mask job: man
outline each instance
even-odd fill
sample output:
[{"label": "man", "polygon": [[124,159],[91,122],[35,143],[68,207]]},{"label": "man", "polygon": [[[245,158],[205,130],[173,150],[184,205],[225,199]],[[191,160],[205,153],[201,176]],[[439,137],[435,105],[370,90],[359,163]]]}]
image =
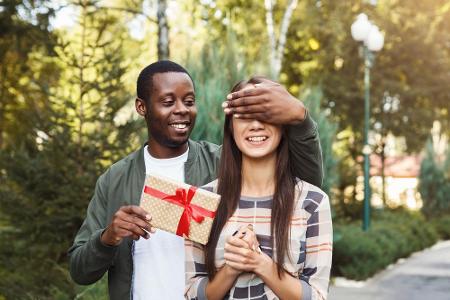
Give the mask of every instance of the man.
[{"label": "man", "polygon": [[[182,299],[184,288],[184,240],[180,237],[151,227],[147,221],[151,221],[151,216],[138,206],[146,173],[151,172],[193,185],[201,186],[215,179],[220,153],[220,146],[205,142],[194,142],[188,138],[195,124],[196,110],[194,85],[189,73],[181,66],[170,61],[159,61],[144,68],[138,77],[136,107],[137,113],[145,118],[149,134],[148,143],[140,149],[114,164],[98,179],[93,197],[89,205],[86,218],[78,233],[70,250],[70,271],[73,279],[80,284],[92,284],[101,278],[107,270],[110,299]],[[263,85],[229,95],[223,106],[226,113],[232,113],[235,117],[260,119],[274,124],[291,124],[289,130],[289,140],[296,176],[320,186],[322,178],[322,163],[316,125],[309,117],[302,103],[289,94],[282,86],[270,81]]]}]

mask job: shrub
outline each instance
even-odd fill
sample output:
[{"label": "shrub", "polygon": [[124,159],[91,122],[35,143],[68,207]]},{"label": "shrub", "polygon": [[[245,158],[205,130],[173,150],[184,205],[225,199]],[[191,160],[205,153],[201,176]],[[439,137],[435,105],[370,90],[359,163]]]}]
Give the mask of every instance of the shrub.
[{"label": "shrub", "polygon": [[419,179],[419,189],[423,202],[422,212],[428,217],[431,217],[440,215],[444,212],[450,212],[450,148],[447,147],[445,151],[440,156],[430,140],[426,143],[425,156],[421,164]]},{"label": "shrub", "polygon": [[373,275],[395,261],[400,258],[409,256],[412,253],[430,246],[436,242],[438,238],[437,234],[433,226],[427,222],[421,214],[399,210],[395,211],[385,211],[374,215],[374,220],[371,228],[367,232],[363,232],[359,223],[352,223],[343,225],[335,224],[335,238],[333,258],[333,274],[337,276],[343,276],[350,279],[359,280],[363,280]]},{"label": "shrub", "polygon": [[438,217],[431,220],[431,222],[433,226],[437,232],[440,238],[444,240],[449,240],[450,238],[450,215],[446,215],[444,216]]}]

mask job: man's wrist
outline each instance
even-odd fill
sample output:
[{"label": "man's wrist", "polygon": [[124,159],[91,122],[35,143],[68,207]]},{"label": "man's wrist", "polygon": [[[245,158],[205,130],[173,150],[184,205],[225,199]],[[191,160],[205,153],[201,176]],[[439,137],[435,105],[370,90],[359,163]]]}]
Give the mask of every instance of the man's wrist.
[{"label": "man's wrist", "polygon": [[116,241],[112,239],[109,236],[109,232],[107,227],[101,234],[100,236],[100,240],[103,245],[111,247],[117,246],[120,242],[121,241]]},{"label": "man's wrist", "polygon": [[306,118],[307,114],[307,110],[303,103],[301,101],[295,100],[297,102],[296,105],[295,109],[291,110],[292,115],[290,119],[291,119],[289,123],[291,125],[296,125],[302,123]]}]

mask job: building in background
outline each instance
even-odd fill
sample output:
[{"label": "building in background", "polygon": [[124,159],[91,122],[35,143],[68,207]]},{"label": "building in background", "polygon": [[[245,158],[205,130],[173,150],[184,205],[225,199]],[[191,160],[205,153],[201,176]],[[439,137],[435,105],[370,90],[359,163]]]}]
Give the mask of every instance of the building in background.
[{"label": "building in background", "polygon": [[416,211],[422,207],[422,202],[418,188],[418,179],[422,157],[420,154],[412,155],[392,156],[386,157],[384,169],[385,181],[385,200],[383,200],[382,162],[379,155],[372,154],[370,159],[371,163],[371,170],[370,168],[372,195],[371,202],[374,207],[380,207],[387,206],[392,207],[405,206]]}]

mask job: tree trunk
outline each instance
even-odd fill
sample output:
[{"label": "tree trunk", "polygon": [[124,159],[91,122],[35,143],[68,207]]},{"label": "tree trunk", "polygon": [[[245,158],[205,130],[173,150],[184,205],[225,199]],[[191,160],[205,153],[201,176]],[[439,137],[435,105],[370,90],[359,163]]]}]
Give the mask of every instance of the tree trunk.
[{"label": "tree trunk", "polygon": [[167,11],[167,0],[158,0],[157,5],[157,12],[158,34],[158,41],[157,46],[158,56],[158,60],[164,60],[168,59],[170,55],[169,50],[169,28],[166,11]]},{"label": "tree trunk", "polygon": [[272,0],[265,0],[266,20],[266,24],[268,35],[270,47],[270,69],[271,75],[273,79],[278,79],[279,77],[282,65],[287,34],[293,12],[297,6],[299,0],[290,0],[285,10],[282,21],[280,27],[278,42],[275,35],[275,27],[273,17],[273,5]]},{"label": "tree trunk", "polygon": [[5,84],[4,84],[6,72],[6,67],[2,64],[1,70],[1,74],[0,81],[1,79],[0,98],[0,150],[3,150],[3,142],[4,136],[3,138],[4,132],[4,116],[6,109],[6,99],[4,99],[5,91]]}]

